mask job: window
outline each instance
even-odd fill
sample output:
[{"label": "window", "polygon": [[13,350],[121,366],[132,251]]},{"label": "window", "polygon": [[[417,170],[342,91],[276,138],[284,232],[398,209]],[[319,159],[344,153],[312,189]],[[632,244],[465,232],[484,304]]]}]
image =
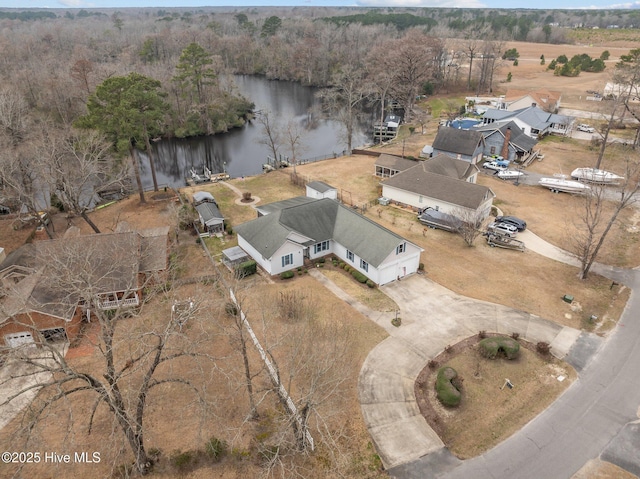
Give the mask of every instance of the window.
[{"label": "window", "polygon": [[360,264],[360,268],[363,270],[368,272],[368,263],[361,259]]},{"label": "window", "polygon": [[292,265],[293,263],[293,255],[291,252],[290,254],[282,256],[282,267],[284,267],[288,265]]},{"label": "window", "polygon": [[352,251],[347,250],[346,255],[348,260],[353,262],[354,260],[354,255]]},{"label": "window", "polygon": [[495,146],[491,146],[490,149],[490,154],[492,155],[496,153],[496,148]]},{"label": "window", "polygon": [[419,203],[423,203],[423,197],[421,194],[419,197]]},{"label": "window", "polygon": [[406,250],[406,243],[401,243],[403,244],[398,245],[396,249],[396,254],[400,254],[405,252]]},{"label": "window", "polygon": [[323,242],[315,244],[314,247],[314,254],[317,254],[323,251],[325,251],[329,250],[329,241],[323,241]]}]

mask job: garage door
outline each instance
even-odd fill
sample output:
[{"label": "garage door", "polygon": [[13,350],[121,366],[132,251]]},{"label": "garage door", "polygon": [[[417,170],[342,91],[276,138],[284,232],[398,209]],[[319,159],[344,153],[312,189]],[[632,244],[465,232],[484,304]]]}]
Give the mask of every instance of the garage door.
[{"label": "garage door", "polygon": [[19,333],[5,335],[5,342],[9,347],[14,348],[28,344],[35,344],[32,334],[28,332],[21,332]]}]

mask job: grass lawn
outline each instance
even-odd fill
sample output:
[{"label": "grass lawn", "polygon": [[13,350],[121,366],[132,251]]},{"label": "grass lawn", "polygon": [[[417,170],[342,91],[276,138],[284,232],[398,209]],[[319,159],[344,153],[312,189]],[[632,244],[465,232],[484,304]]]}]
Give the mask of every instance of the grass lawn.
[{"label": "grass lawn", "polygon": [[[434,387],[437,369],[424,368],[416,383],[416,394],[421,411],[453,454],[462,459],[467,459],[484,453],[513,434],[553,402],[576,378],[577,374],[569,365],[550,356],[542,356],[524,346],[522,340],[518,359],[509,360],[503,357],[488,360],[480,355],[477,344],[457,345],[451,353],[444,352],[440,357],[435,358],[439,367],[449,366],[456,370],[461,383],[462,401],[457,407],[444,407],[436,397]],[[505,386],[505,377],[515,386],[511,389]]]}]

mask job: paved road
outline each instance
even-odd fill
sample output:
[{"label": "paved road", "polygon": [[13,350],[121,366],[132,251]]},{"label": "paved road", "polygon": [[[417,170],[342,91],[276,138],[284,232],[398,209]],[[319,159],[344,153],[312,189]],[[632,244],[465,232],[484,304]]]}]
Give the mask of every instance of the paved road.
[{"label": "paved road", "polygon": [[512,437],[487,453],[471,460],[461,461],[451,455],[446,448],[432,452],[413,462],[400,465],[389,470],[391,477],[402,479],[432,478],[437,479],[497,479],[507,477],[522,479],[569,479],[588,461],[597,457],[613,463],[640,477],[640,407],[640,340],[640,275],[639,270],[621,270],[599,265],[599,272],[627,285],[634,291],[616,330],[606,342],[585,334],[577,340],[566,359],[580,371],[579,379],[549,408]]}]

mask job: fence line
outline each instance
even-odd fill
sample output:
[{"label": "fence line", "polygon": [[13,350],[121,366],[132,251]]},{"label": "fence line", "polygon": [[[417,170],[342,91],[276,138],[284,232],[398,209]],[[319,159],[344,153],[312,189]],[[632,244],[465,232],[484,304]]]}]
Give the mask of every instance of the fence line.
[{"label": "fence line", "polygon": [[281,382],[278,372],[262,347],[239,304],[231,288],[229,288],[230,297],[238,309],[241,319],[242,324],[248,332],[254,344],[266,366],[273,383],[278,389],[278,394],[284,401],[298,424],[300,430],[304,432],[305,438],[313,451],[315,447],[314,440],[307,427],[305,421],[302,420],[296,406]]},{"label": "fence line", "polygon": [[[305,421],[302,420],[295,404],[288,393],[285,387],[281,384],[278,373],[273,364],[262,347],[244,313],[241,309],[239,304],[231,287],[227,285],[204,241],[201,245],[212,263],[220,280],[229,290],[230,297],[238,309],[241,316],[242,323],[252,339],[254,345],[258,351],[266,366],[273,383],[278,387],[277,394],[283,399],[298,425],[300,430],[304,432],[304,436],[313,452],[315,448],[314,439],[309,431]],[[199,236],[199,229],[194,224],[194,228]]]}]

